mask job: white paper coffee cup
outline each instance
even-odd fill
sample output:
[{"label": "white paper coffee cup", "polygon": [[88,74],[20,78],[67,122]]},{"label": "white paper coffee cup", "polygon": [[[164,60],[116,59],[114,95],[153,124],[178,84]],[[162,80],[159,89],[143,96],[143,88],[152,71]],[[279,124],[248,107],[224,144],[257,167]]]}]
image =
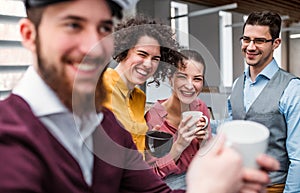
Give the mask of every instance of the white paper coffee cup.
[{"label": "white paper coffee cup", "polygon": [[224,133],[226,136],[227,145],[229,145],[240,153],[242,157],[244,166],[250,168],[259,168],[256,162],[256,159],[258,155],[266,152],[268,146],[269,132],[268,128],[261,124],[256,122],[243,120],[235,120],[226,122],[219,126],[218,131]]}]

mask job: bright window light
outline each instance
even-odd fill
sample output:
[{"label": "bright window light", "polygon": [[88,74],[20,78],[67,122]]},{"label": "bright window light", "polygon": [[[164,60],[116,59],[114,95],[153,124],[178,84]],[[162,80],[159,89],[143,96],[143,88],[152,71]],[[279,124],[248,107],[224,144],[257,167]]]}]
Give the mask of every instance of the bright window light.
[{"label": "bright window light", "polygon": [[291,39],[295,39],[300,38],[300,34],[291,34],[290,37]]},{"label": "bright window light", "polygon": [[[176,38],[179,42],[181,46],[188,47],[189,45],[189,40],[188,36],[189,32],[188,28],[188,17],[180,17],[182,18],[172,19],[171,20],[171,28],[175,30]],[[184,15],[188,14],[188,5],[183,3],[180,3],[172,1],[171,4],[171,17],[173,17],[179,15]]]},{"label": "bright window light", "polygon": [[220,18],[220,50],[221,56],[220,60],[221,64],[220,66],[221,76],[222,80],[220,81],[224,84],[221,86],[227,87],[231,87],[233,82],[233,59],[232,32],[232,28],[226,27],[225,26],[229,24],[230,26],[232,23],[232,14],[228,12],[221,11],[219,12]]}]

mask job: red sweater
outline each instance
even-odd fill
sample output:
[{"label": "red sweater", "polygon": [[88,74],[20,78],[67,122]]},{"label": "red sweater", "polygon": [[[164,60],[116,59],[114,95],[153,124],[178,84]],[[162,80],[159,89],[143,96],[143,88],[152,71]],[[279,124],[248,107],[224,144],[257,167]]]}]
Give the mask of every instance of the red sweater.
[{"label": "red sweater", "polygon": [[[101,124],[102,127],[97,128],[94,135],[94,145],[95,155],[93,173],[93,181],[91,186],[87,185],[85,181],[79,165],[69,152],[56,140],[33,113],[27,103],[21,98],[15,95],[11,95],[10,97],[0,103],[0,192],[7,193],[95,193],[139,192],[172,192],[152,171],[142,159],[142,155],[138,153],[129,133],[124,129],[118,125],[116,120],[112,113],[104,108],[104,118]],[[135,171],[131,168],[137,168]]]}]

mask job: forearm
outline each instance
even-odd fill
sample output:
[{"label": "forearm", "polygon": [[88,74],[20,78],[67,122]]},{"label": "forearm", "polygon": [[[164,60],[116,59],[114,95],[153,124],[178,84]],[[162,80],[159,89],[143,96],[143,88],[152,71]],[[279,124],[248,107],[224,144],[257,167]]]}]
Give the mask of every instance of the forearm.
[{"label": "forearm", "polygon": [[154,173],[160,177],[160,178],[164,178],[169,175],[173,173],[179,173],[180,171],[180,170],[173,159],[169,154],[161,158],[156,158],[147,153],[146,156],[146,160],[148,163],[153,169]]},{"label": "forearm", "polygon": [[177,162],[179,159],[182,153],[185,149],[185,148],[176,141],[175,141],[171,149],[169,154],[170,158],[171,158],[175,161],[173,162]]}]

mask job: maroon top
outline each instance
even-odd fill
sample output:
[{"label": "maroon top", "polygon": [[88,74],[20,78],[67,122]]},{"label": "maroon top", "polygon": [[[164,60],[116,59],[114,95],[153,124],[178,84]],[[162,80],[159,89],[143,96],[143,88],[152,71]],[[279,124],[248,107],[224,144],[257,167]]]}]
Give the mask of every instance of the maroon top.
[{"label": "maroon top", "polygon": [[[145,156],[148,163],[153,166],[155,173],[162,178],[164,178],[171,174],[181,174],[186,172],[190,163],[195,155],[199,149],[199,143],[197,139],[194,139],[191,143],[182,153],[176,163],[168,154],[164,157],[158,159],[146,153]],[[168,99],[163,100],[159,100],[155,103],[153,107],[149,109],[145,116],[149,128],[152,128],[157,125],[161,125],[160,130],[165,132],[170,133],[174,136],[174,142],[177,137],[177,129],[171,125],[166,121],[167,112],[162,104],[162,103]],[[190,104],[190,110],[196,111],[200,111],[210,120],[210,115],[207,106],[201,99],[197,99]],[[207,130],[209,135],[209,140],[211,137],[211,133],[210,122],[209,122]],[[207,141],[203,141],[204,144]]]},{"label": "maroon top", "polygon": [[[47,129],[32,112],[27,103],[21,98],[15,95],[12,95],[5,100],[0,102],[0,150],[1,154],[0,163],[0,192],[7,193],[95,193],[139,192],[172,192],[153,172],[142,159],[141,154],[137,151],[129,133],[124,129],[118,125],[116,120],[112,113],[104,108],[104,118],[100,126],[96,129],[94,137],[94,147],[96,154],[94,161],[93,176],[93,181],[90,187],[85,181],[79,165],[69,152],[56,140]],[[176,192],[184,192],[180,190]]]}]

